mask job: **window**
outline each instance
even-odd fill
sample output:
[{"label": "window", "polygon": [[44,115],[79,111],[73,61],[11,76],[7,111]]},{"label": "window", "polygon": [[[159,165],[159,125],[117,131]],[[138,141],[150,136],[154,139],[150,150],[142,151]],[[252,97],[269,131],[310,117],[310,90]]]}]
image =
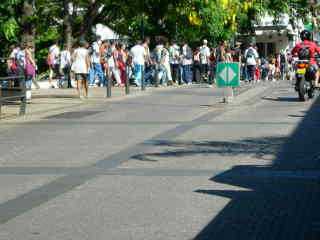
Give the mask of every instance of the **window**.
[{"label": "window", "polygon": [[268,57],[273,56],[274,56],[276,52],[276,48],[275,43],[267,43],[267,55]]}]

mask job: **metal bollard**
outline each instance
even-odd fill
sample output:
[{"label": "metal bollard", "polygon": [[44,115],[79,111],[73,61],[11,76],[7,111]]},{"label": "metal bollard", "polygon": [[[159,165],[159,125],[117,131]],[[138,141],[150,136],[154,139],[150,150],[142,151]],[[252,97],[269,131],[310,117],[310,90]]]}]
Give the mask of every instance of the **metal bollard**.
[{"label": "metal bollard", "polygon": [[154,77],[155,83],[155,87],[159,87],[159,80],[160,82],[159,75],[159,68],[158,63],[155,68],[155,79]]},{"label": "metal bollard", "polygon": [[144,73],[145,69],[143,65],[142,69],[141,80],[141,90],[144,91],[145,91],[145,81],[144,76],[145,74]]},{"label": "metal bollard", "polygon": [[25,115],[26,111],[27,100],[27,96],[26,91],[27,93],[26,85],[26,81],[25,77],[21,77],[23,78],[20,78],[20,86],[22,93],[23,96],[21,98],[21,104],[19,114],[20,116]]},{"label": "metal bollard", "polygon": [[111,98],[112,92],[111,94],[112,81],[110,76],[107,80],[106,90],[107,92],[106,96],[107,98]]},{"label": "metal bollard", "polygon": [[125,91],[126,95],[129,95],[130,93],[130,86],[129,71],[127,66],[126,71],[126,76],[125,87]]},{"label": "metal bollard", "polygon": [[26,111],[27,100],[27,96],[26,91],[27,93],[26,83],[26,79],[23,75],[23,77],[20,77],[20,87],[22,94],[21,98],[20,101],[21,99],[21,104],[19,114],[21,116],[25,115]]}]

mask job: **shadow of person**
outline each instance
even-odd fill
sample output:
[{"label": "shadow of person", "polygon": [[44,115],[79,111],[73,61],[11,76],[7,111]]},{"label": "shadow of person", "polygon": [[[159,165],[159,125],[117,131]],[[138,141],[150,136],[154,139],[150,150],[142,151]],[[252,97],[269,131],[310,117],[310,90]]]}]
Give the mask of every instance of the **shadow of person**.
[{"label": "shadow of person", "polygon": [[298,97],[281,97],[275,98],[265,97],[261,99],[269,101],[282,102],[301,102]]},{"label": "shadow of person", "polygon": [[318,110],[319,98],[313,105],[295,131],[280,149],[272,165],[268,166],[237,166],[210,179],[215,182],[235,186],[246,190],[229,190],[199,189],[194,192],[201,194],[207,194],[231,199],[224,209],[193,239],[198,240],[243,240],[279,240],[283,239],[290,240],[320,240],[320,146],[320,125],[315,122],[320,120]]}]

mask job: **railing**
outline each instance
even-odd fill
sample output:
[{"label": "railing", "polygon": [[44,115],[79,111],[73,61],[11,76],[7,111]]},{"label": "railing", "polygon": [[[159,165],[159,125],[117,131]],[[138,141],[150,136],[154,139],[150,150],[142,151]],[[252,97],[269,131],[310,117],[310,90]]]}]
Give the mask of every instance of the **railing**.
[{"label": "railing", "polygon": [[21,101],[19,115],[25,115],[26,111],[26,91],[25,76],[11,76],[7,77],[0,77],[0,117],[1,115],[1,106],[9,101]]}]

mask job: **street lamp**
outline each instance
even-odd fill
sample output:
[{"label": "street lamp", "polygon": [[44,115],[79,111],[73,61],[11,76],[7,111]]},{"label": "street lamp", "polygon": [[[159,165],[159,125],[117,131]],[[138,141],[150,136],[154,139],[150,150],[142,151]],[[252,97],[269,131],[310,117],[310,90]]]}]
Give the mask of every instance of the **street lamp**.
[{"label": "street lamp", "polygon": [[143,2],[142,9],[143,9],[142,12],[141,27],[141,40],[145,39],[144,38],[144,16],[145,4],[145,0],[143,0],[142,4]]},{"label": "street lamp", "polygon": [[[142,16],[141,25],[141,39],[143,42],[144,38],[144,16],[145,4],[145,0],[141,0],[144,1],[141,3],[143,3],[142,7],[143,6]],[[145,89],[145,73],[144,75],[145,71],[145,67],[144,65],[142,69],[141,84],[141,90],[144,91]]]}]

